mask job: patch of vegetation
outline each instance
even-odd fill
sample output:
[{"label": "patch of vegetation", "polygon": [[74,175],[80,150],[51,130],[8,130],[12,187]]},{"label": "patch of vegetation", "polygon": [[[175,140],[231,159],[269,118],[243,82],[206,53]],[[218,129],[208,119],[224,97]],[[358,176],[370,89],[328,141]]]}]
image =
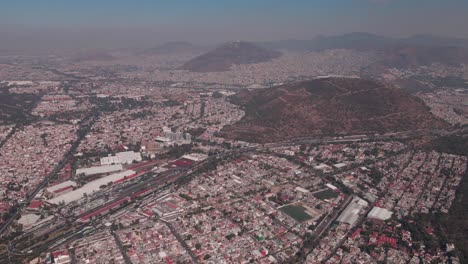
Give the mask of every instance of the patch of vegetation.
[{"label": "patch of vegetation", "polygon": [[468,192],[468,171],[466,171],[464,177],[461,182],[456,194],[456,197],[448,214],[439,215],[437,219],[441,229],[442,235],[446,236],[449,241],[453,242],[458,250],[460,250],[460,255],[461,263],[468,263]]},{"label": "patch of vegetation", "polygon": [[27,123],[28,115],[30,111],[39,100],[40,96],[33,94],[12,94],[7,91],[0,90],[0,125],[6,124],[21,123]]},{"label": "patch of vegetation", "polygon": [[335,198],[339,195],[338,193],[330,189],[328,189],[314,194],[314,198],[315,197],[322,200],[330,199]]},{"label": "patch of vegetation", "polygon": [[306,221],[312,219],[312,216],[311,216],[304,211],[306,210],[304,207],[296,205],[287,205],[289,206],[285,206],[280,209],[282,211],[297,221],[300,222]]},{"label": "patch of vegetation", "polygon": [[446,153],[465,156],[468,156],[468,135],[464,135],[458,136],[452,135],[450,136],[442,137],[434,140],[430,144],[429,148],[435,149],[436,151]]}]

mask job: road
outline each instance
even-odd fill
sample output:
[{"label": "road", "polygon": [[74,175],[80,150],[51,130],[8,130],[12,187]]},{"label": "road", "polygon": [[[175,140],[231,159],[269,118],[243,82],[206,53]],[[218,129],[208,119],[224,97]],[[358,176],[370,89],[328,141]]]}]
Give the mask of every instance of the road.
[{"label": "road", "polygon": [[183,246],[188,253],[192,259],[193,263],[194,263],[198,264],[199,262],[197,257],[196,256],[187,244],[183,239],[178,233],[170,222],[165,222],[165,223],[182,246]]},{"label": "road", "polygon": [[123,245],[120,239],[116,233],[112,231],[111,232],[112,236],[113,236],[116,243],[123,257],[126,264],[132,264],[131,260],[130,259],[127,254],[126,250]]}]

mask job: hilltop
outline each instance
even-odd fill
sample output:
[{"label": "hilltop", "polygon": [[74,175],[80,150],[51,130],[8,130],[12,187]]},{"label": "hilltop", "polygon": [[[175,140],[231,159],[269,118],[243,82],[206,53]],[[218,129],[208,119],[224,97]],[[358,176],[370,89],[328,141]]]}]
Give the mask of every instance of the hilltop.
[{"label": "hilltop", "polygon": [[194,72],[213,72],[226,71],[230,69],[232,65],[247,64],[265,62],[280,56],[281,52],[261,48],[251,43],[240,41],[235,41],[233,42],[229,42],[220,46],[185,63],[181,68],[187,70]]},{"label": "hilltop", "polygon": [[393,88],[371,80],[356,78],[330,77],[294,83],[267,89],[242,92],[232,97],[231,101],[245,107],[246,115],[239,122],[231,126],[225,127],[223,133],[226,138],[257,142],[269,142],[307,136],[343,134],[379,133],[430,128],[443,128],[447,126],[445,122],[432,115],[423,101],[402,90]]}]

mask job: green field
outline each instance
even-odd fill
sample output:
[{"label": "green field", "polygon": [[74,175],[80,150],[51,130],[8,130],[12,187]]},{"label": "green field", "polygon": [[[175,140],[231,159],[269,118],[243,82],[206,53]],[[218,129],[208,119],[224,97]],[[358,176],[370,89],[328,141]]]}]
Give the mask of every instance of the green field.
[{"label": "green field", "polygon": [[281,208],[279,209],[297,221],[300,222],[306,221],[312,219],[312,218],[313,217],[306,213],[305,212],[306,209],[304,207],[296,205],[288,205]]},{"label": "green field", "polygon": [[339,194],[336,192],[330,189],[328,189],[314,194],[314,198],[315,197],[319,199],[323,199],[321,200],[336,198]]}]

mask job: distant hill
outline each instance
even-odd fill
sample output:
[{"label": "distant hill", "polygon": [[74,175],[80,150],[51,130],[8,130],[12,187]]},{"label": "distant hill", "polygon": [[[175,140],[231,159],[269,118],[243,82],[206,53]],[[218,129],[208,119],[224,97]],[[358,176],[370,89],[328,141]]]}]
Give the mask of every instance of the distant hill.
[{"label": "distant hill", "polygon": [[313,50],[318,51],[328,49],[343,49],[366,50],[373,50],[385,48],[394,45],[396,42],[396,40],[382,36],[371,34],[369,33],[357,32],[347,34],[335,36],[319,36],[314,39],[314,45],[312,48]]},{"label": "distant hill", "polygon": [[310,40],[287,40],[275,42],[270,42],[258,43],[260,47],[302,52],[306,51],[313,52],[321,51],[329,49],[349,49],[353,50],[374,52],[378,55],[378,63],[372,66],[375,70],[379,70],[379,66],[392,67],[404,67],[428,65],[432,63],[439,63],[453,65],[464,63],[468,63],[468,40],[455,38],[432,36],[434,35],[416,35],[406,38],[391,38],[368,33],[354,32],[354,33],[332,36],[319,36]]},{"label": "distant hill", "polygon": [[445,37],[436,36],[428,34],[423,34],[415,35],[405,38],[392,38],[364,32],[354,32],[340,35],[326,36],[318,36],[312,39],[306,40],[299,40],[293,39],[277,41],[255,43],[261,47],[272,49],[281,49],[295,51],[319,51],[327,49],[344,49],[367,50],[382,50],[388,48],[415,46],[430,47],[438,46],[439,47],[451,47],[468,48],[468,39]]},{"label": "distant hill", "polygon": [[269,42],[258,43],[260,46],[265,48],[280,49],[295,51],[320,51],[328,49],[354,49],[359,50],[380,49],[396,43],[396,40],[386,37],[368,33],[360,32],[355,32],[346,34],[331,36],[325,36],[321,35],[309,40],[288,40]]},{"label": "distant hill", "polygon": [[139,52],[139,55],[157,55],[168,54],[187,53],[191,53],[191,52],[195,53],[202,52],[206,50],[206,48],[198,46],[196,46],[188,42],[182,41],[176,41],[172,42],[168,42],[153,48],[147,49],[141,52]]},{"label": "distant hill", "polygon": [[419,34],[408,37],[400,39],[400,43],[401,42],[405,44],[410,44],[424,46],[438,46],[457,47],[461,47],[468,48],[468,39],[459,38],[445,37],[437,36],[429,34]]},{"label": "distant hill", "polygon": [[195,72],[216,72],[229,70],[232,65],[249,64],[269,61],[270,60],[278,57],[282,54],[280,52],[261,48],[251,43],[239,41],[235,41],[233,42],[229,42],[218,47],[213,50],[199,56],[185,63],[181,68],[187,70]]},{"label": "distant hill", "polygon": [[352,134],[414,130],[426,128],[443,128],[448,126],[445,122],[432,115],[423,101],[409,94],[402,90],[389,87],[375,81],[353,78],[338,78],[333,77],[300,82],[262,90],[244,91],[232,97],[231,101],[245,107],[246,115],[237,123],[224,128],[222,132],[226,138],[257,142],[269,142],[307,136],[342,134]]},{"label": "distant hill", "polygon": [[460,47],[438,46],[425,46],[401,45],[400,46],[390,47],[381,51],[382,58],[379,62],[391,67],[407,67],[425,65],[429,65],[433,63],[440,63],[455,66],[464,63],[468,63],[468,49]]}]

